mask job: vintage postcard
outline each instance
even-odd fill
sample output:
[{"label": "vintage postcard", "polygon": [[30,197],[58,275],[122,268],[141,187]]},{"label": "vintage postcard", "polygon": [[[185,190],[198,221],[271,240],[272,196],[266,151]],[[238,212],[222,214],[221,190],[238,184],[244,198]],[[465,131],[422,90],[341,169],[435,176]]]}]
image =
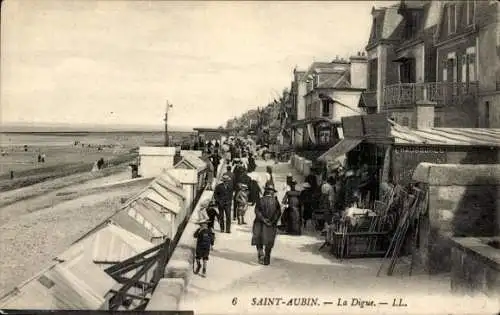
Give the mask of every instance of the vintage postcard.
[{"label": "vintage postcard", "polygon": [[304,1],[18,0],[1,1],[0,170],[0,314],[103,314],[126,312],[130,314],[500,314],[500,2],[485,0]]}]

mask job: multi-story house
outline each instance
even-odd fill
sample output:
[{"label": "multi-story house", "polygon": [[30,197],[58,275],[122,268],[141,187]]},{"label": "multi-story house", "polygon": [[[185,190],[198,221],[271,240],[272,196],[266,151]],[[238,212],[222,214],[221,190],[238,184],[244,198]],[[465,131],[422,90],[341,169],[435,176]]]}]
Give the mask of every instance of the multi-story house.
[{"label": "multi-story house", "polygon": [[478,47],[480,48],[477,54],[478,58],[479,100],[479,127],[490,128],[500,128],[500,6],[498,1],[489,1],[477,6],[475,13],[479,39]]},{"label": "multi-story house", "polygon": [[478,96],[478,82],[482,76],[478,73],[479,56],[478,33],[479,20],[487,20],[484,16],[480,18],[477,13],[489,6],[488,1],[404,1],[387,8],[374,9],[372,30],[367,49],[369,60],[369,87],[364,98],[367,107],[376,108],[378,112],[390,112],[394,120],[403,125],[416,126],[416,119],[414,114],[416,106],[420,103],[432,104],[435,109],[431,125],[446,127],[475,127],[479,125]]},{"label": "multi-story house", "polygon": [[297,119],[290,125],[294,131],[294,143],[296,147],[301,147],[319,149],[332,147],[342,136],[341,128],[341,117],[363,114],[359,107],[362,91],[366,90],[367,82],[366,68],[367,66],[366,57],[359,52],[357,56],[353,56],[349,60],[337,59],[331,62],[314,62],[305,73],[300,73],[301,78],[297,83],[292,85],[292,95],[299,97],[303,93],[303,103],[296,98],[295,104],[297,108]]},{"label": "multi-story house", "polygon": [[288,127],[290,127],[291,138],[292,146],[297,147],[302,147],[303,143],[303,137],[304,131],[303,127],[293,123],[296,121],[300,121],[305,119],[305,101],[304,96],[306,93],[306,86],[307,84],[305,78],[306,71],[300,71],[295,68],[293,72],[294,79],[291,83],[290,96],[290,108],[289,117],[290,123]]},{"label": "multi-story house", "polygon": [[368,60],[368,84],[367,89],[363,94],[364,105],[368,113],[379,112],[385,110],[384,106],[384,87],[388,82],[395,83],[398,81],[398,69],[392,65],[392,60],[396,58],[393,49],[393,45],[399,42],[399,31],[402,18],[398,13],[398,5],[394,5],[390,7],[372,8],[372,15],[373,20],[369,39],[366,48]]}]

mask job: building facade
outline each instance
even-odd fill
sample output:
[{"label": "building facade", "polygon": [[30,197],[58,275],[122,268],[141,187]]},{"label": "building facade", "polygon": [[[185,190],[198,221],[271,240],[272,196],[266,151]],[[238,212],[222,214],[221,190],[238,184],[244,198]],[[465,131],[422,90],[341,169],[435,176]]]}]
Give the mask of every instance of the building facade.
[{"label": "building facade", "polygon": [[[368,53],[368,90],[363,94],[364,106],[375,112],[390,112],[393,119],[399,124],[416,127],[415,106],[421,102],[435,105],[435,113],[434,126],[439,127],[484,127],[499,119],[496,110],[498,63],[498,4],[486,1],[462,1],[404,1],[389,7],[372,10],[373,21],[370,37],[366,49]],[[489,43],[479,45],[481,41]],[[482,65],[481,61],[491,66]]]},{"label": "building facade", "polygon": [[305,71],[294,71],[294,79],[291,90],[291,107],[295,113],[290,124],[292,132],[292,143],[295,148],[302,148],[327,149],[337,142],[342,137],[341,124],[341,118],[346,116],[357,115],[364,112],[359,106],[361,99],[361,93],[367,88],[367,63],[365,54],[359,53],[348,60],[338,58],[331,62],[315,62]]},{"label": "building facade", "polygon": [[476,17],[478,33],[478,47],[480,47],[478,54],[479,104],[478,108],[479,122],[479,127],[488,128],[500,128],[500,6],[498,1],[490,1],[477,6]]}]

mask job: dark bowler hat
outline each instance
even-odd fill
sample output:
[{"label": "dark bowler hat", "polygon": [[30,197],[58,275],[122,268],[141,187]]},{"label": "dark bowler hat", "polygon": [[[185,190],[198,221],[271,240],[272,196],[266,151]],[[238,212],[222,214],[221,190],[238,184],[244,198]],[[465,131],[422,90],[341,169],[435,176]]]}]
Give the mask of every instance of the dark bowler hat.
[{"label": "dark bowler hat", "polygon": [[270,184],[266,184],[264,190],[266,191],[270,191],[277,192],[277,191],[274,187],[274,185]]}]

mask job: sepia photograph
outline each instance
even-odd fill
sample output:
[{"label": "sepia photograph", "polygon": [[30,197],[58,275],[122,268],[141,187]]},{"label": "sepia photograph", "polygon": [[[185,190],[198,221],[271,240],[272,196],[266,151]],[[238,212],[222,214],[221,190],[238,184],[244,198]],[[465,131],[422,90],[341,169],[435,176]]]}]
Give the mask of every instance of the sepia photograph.
[{"label": "sepia photograph", "polygon": [[0,314],[206,314],[405,314],[500,315],[500,2],[495,0],[288,1],[53,0],[1,0],[0,69]]}]

